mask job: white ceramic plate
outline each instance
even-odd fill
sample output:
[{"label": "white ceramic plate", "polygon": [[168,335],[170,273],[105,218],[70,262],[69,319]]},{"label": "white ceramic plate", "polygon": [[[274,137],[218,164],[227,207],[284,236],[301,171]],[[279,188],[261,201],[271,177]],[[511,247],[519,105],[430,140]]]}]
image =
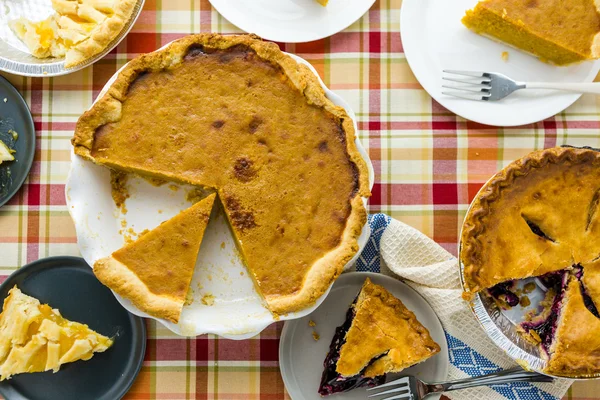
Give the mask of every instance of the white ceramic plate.
[{"label": "white ceramic plate", "polygon": [[[265,308],[238,254],[225,217],[216,206],[206,230],[191,286],[193,299],[191,304],[184,306],[179,323],[175,324],[162,319],[156,319],[176,334],[186,336],[195,336],[206,333],[211,333],[232,339],[244,339],[254,336],[275,321],[272,314]],[[126,202],[127,212],[124,216],[115,206],[111,196],[110,174],[108,169],[84,160],[72,152],[72,162],[65,189],[68,208],[75,224],[80,252],[88,264],[93,265],[96,260],[109,255],[123,245],[123,234],[130,229],[136,233],[151,229],[190,206],[185,195],[193,188],[182,185],[165,185],[157,187],[138,177],[131,176],[128,185],[130,197]],[[320,81],[328,97],[334,104],[344,107],[356,126],[356,117],[346,102],[331,91]],[[130,312],[143,317],[154,318],[137,309],[131,302],[115,294],[120,303]],[[368,155],[357,137],[356,144],[368,166],[371,188],[374,181],[374,172]],[[326,292],[313,307],[279,318],[283,320],[302,317],[313,311],[326,297]],[[370,229],[366,223],[359,238],[359,251],[350,263],[355,261],[370,235]],[[215,296],[214,306],[203,305],[202,298],[207,295]],[[294,59],[307,65],[318,76],[315,70],[305,60],[290,54]],[[101,97],[117,76],[118,72],[107,83],[99,97]],[[175,186],[178,190],[173,190],[170,186]]]},{"label": "white ceramic plate", "polygon": [[48,77],[68,74],[87,67],[103,57],[119,44],[131,29],[138,17],[144,5],[144,0],[137,0],[130,20],[126,23],[121,32],[103,51],[75,67],[66,69],[64,65],[64,59],[52,58],[40,59],[32,56],[27,47],[14,33],[8,25],[9,21],[23,17],[32,21],[41,21],[54,13],[50,0],[0,0],[0,70],[19,75],[27,76]]},{"label": "white ceramic plate", "polygon": [[[580,97],[580,95],[554,91],[532,90],[520,91],[498,102],[483,102],[464,100],[442,95],[442,70],[447,69],[494,72],[502,73],[516,80],[544,82],[592,82],[600,69],[600,62],[587,62],[567,67],[556,67],[542,62],[534,57],[471,32],[460,22],[466,10],[473,8],[479,0],[404,0],[401,12],[401,32],[405,55],[411,68],[419,82],[434,99],[449,110],[467,119],[488,125],[503,126],[514,126],[532,123],[551,117],[567,108]],[[501,56],[505,50],[510,54],[506,63]]]},{"label": "white ceramic plate", "polygon": [[[389,374],[387,380],[393,380],[400,376],[413,375],[425,381],[432,382],[443,381],[447,378],[449,361],[446,337],[441,323],[432,308],[422,296],[400,280],[376,273],[357,272],[344,274],[335,282],[327,298],[318,309],[308,316],[285,323],[280,340],[279,355],[281,373],[287,390],[293,400],[314,400],[323,399],[317,392],[323,370],[323,362],[327,353],[336,328],[344,322],[347,309],[353,301],[367,277],[375,283],[383,286],[404,303],[407,308],[414,312],[418,319],[429,331],[433,339],[440,345],[441,351],[429,360],[396,374]],[[335,395],[335,399],[354,400],[366,399],[366,388],[361,388]],[[321,336],[317,342],[313,337],[313,330]],[[315,328],[308,326],[309,319],[316,323]]]},{"label": "white ceramic plate", "polygon": [[228,0],[210,0],[211,4],[222,16],[241,29],[249,33],[253,33],[269,40],[291,43],[314,41],[330,36],[348,27],[366,13],[376,0],[330,0],[326,7],[321,6],[316,0],[254,0],[250,1]]}]

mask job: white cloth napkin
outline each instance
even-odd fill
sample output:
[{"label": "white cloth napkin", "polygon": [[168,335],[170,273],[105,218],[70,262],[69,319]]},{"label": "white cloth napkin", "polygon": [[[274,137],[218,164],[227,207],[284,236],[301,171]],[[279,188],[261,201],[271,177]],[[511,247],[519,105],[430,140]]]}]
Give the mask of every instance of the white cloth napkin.
[{"label": "white cloth napkin", "polygon": [[[427,300],[439,317],[444,328],[448,342],[450,363],[448,380],[452,380],[491,373],[503,369],[515,367],[516,363],[491,341],[479,324],[466,302],[461,297],[461,287],[457,259],[421,232],[409,226],[382,214],[376,214],[369,217],[372,234],[366,247],[355,266],[356,270],[380,272],[403,280],[422,295]],[[515,383],[450,392],[446,395],[452,399],[488,399],[492,400],[517,399],[529,400],[538,399],[550,400],[563,397],[573,381],[561,378],[553,383]]]}]

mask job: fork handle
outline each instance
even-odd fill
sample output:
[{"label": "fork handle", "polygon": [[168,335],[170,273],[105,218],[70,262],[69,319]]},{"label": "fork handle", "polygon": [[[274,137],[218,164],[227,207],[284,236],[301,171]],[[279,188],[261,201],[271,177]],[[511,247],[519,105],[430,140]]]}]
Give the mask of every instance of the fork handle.
[{"label": "fork handle", "polygon": [[525,89],[548,89],[557,90],[580,93],[600,94],[600,83],[551,83],[533,82],[525,83]]},{"label": "fork handle", "polygon": [[554,378],[534,372],[526,371],[518,367],[511,369],[502,371],[486,375],[441,383],[437,383],[429,384],[427,392],[430,393],[438,393],[480,386],[517,382],[552,382]]}]

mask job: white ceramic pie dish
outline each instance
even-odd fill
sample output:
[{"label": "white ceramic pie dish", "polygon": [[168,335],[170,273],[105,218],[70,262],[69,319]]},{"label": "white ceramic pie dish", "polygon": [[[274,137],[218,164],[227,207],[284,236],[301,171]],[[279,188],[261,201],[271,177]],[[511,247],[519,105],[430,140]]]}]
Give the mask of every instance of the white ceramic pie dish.
[{"label": "white ceramic pie dish", "polygon": [[[537,309],[538,304],[545,299],[545,293],[537,284],[535,289],[527,295],[532,303],[526,307],[516,306],[508,310],[501,309],[490,296],[480,293],[475,295],[469,305],[475,316],[490,339],[519,365],[528,370],[532,370],[545,375],[550,375],[543,371],[548,362],[541,357],[539,347],[527,341],[517,330],[517,324],[525,320],[525,315],[530,311]],[[460,257],[462,244],[463,222],[459,238],[458,256],[461,282],[463,289],[465,288],[464,265]],[[475,200],[480,194],[482,190],[494,177],[493,175],[481,188],[468,208],[465,217],[469,214]],[[535,282],[536,278],[526,278],[518,281],[518,287],[522,289],[529,282]],[[574,378],[569,376],[568,379],[583,380],[600,378],[600,373],[593,375]],[[568,377],[552,376],[563,379]]]},{"label": "white ceramic pie dish", "polygon": [[145,0],[137,0],[131,17],[117,37],[100,53],[88,59],[83,63],[71,68],[65,68],[64,59],[54,58],[40,59],[32,56],[27,47],[12,31],[8,25],[8,21],[21,17],[34,21],[41,21],[54,13],[50,0],[0,0],[0,6],[2,10],[0,14],[0,70],[18,75],[37,77],[48,77],[68,74],[82,69],[94,63],[105,56],[123,40],[135,23],[143,7]]},{"label": "white ceramic pie dish", "polygon": [[[119,302],[131,313],[156,320],[178,335],[193,336],[209,333],[232,339],[245,339],[254,336],[276,320],[265,307],[237,252],[235,243],[223,213],[215,206],[204,237],[191,286],[193,295],[192,303],[184,307],[178,324],[155,318],[139,310],[127,300],[115,294]],[[80,252],[88,264],[93,265],[96,260],[109,255],[114,251],[123,246],[124,240],[120,231],[126,234],[130,228],[136,233],[155,227],[192,204],[185,199],[192,186],[167,184],[157,187],[138,177],[130,176],[128,187],[129,197],[126,202],[127,213],[123,215],[115,206],[111,194],[110,173],[108,169],[94,164],[75,155],[72,150],[71,155],[72,161],[65,189],[68,208],[75,225]],[[319,78],[328,98],[335,104],[343,107],[354,122],[355,129],[358,133],[355,114],[343,99],[329,90]],[[277,320],[288,320],[302,317],[309,314],[317,308],[328,294],[327,291],[313,306],[298,312],[282,316]],[[367,153],[357,137],[356,144],[368,167],[371,188],[374,181],[373,167]],[[370,228],[366,223],[359,238],[359,251],[349,264],[353,263],[364,247],[370,235]],[[306,65],[319,77],[313,67],[302,58],[289,54],[295,60]],[[98,97],[102,96],[118,74],[119,70],[107,83]],[[203,304],[202,300],[209,301],[210,295],[214,296],[214,305]],[[368,201],[364,198],[365,207]]]}]

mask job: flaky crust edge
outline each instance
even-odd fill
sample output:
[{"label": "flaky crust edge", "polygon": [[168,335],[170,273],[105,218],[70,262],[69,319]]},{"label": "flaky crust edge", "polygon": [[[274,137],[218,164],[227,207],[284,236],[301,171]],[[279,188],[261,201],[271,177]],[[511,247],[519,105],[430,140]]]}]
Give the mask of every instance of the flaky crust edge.
[{"label": "flaky crust edge", "polygon": [[65,56],[65,68],[71,68],[80,64],[104,50],[122,31],[131,18],[138,0],[118,0],[114,14],[102,22],[92,33],[89,37],[68,50]]},{"label": "flaky crust edge", "polygon": [[[370,311],[379,311],[384,318],[390,308],[403,317],[414,331],[418,332],[421,339],[420,345],[432,349],[428,355],[417,362],[418,363],[422,362],[439,352],[441,350],[439,346],[432,338],[427,328],[420,323],[414,313],[405,306],[401,300],[397,298],[384,287],[376,284],[368,278],[364,282],[356,302],[353,306],[356,309],[360,308],[363,301],[371,297],[377,297],[381,299],[381,306],[376,310]],[[363,371],[364,376],[371,377],[379,376],[388,373],[399,372],[413,365],[397,365],[389,355],[384,355],[378,359],[375,363],[369,364],[370,360],[366,364],[358,365],[352,365],[351,371],[345,371],[347,375],[341,374],[347,377],[353,376]],[[372,303],[368,306],[373,307],[376,305]],[[340,373],[336,366],[336,371]]]},{"label": "flaky crust edge", "polygon": [[159,296],[149,291],[147,287],[139,278],[139,277],[123,264],[112,257],[108,256],[97,261],[94,265],[93,272],[100,282],[121,296],[128,299],[139,309],[155,317],[166,319],[176,324],[179,320],[185,299],[178,300],[165,296]]},{"label": "flaky crust edge", "polygon": [[78,120],[72,142],[76,154],[94,162],[91,152],[96,129],[105,124],[118,121],[121,116],[121,106],[127,95],[127,90],[140,72],[165,70],[181,63],[190,46],[197,44],[216,49],[226,49],[238,45],[244,45],[254,50],[259,57],[279,66],[298,90],[306,97],[308,103],[323,108],[339,120],[346,135],[346,150],[358,173],[358,189],[351,201],[351,210],[342,237],[341,244],[314,264],[305,279],[304,284],[297,293],[287,296],[266,296],[265,300],[270,310],[277,315],[285,314],[306,308],[315,303],[318,298],[325,293],[342,271],[345,266],[359,250],[358,239],[367,220],[367,214],[362,197],[370,197],[368,168],[355,143],[356,135],[352,120],[343,108],[335,105],[328,99],[318,79],[309,68],[281,52],[276,44],[264,41],[255,35],[241,35],[199,34],[185,37],[175,41],[163,49],[137,57],[124,67],[114,82],[102,97],[87,111]]},{"label": "flaky crust edge", "polygon": [[518,160],[512,162],[494,176],[481,188],[464,220],[461,239],[460,261],[463,265],[463,286],[464,290],[463,297],[467,300],[471,300],[474,294],[486,288],[478,285],[477,273],[481,265],[481,244],[478,237],[485,232],[485,219],[490,213],[490,204],[498,200],[505,188],[512,186],[517,179],[528,175],[531,171],[545,167],[548,163],[561,163],[567,161],[578,163],[596,160],[600,165],[600,153],[596,149],[568,147],[555,147],[530,153]]}]

